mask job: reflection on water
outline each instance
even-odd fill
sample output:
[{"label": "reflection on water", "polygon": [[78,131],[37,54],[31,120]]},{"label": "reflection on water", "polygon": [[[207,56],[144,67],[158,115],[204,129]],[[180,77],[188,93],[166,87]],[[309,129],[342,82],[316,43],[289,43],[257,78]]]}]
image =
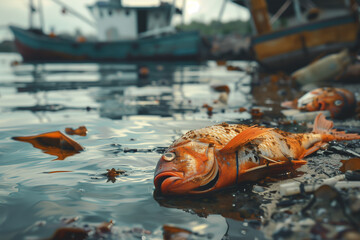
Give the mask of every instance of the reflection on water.
[{"label": "reflection on water", "polygon": [[[263,213],[260,207],[264,200],[247,189],[231,190],[200,199],[185,198],[179,199],[153,197],[153,173],[161,152],[175,139],[188,130],[210,125],[215,122],[234,121],[251,118],[250,113],[235,111],[242,107],[247,108],[252,106],[250,79],[244,72],[230,71],[211,62],[198,65],[191,63],[163,64],[141,63],[137,65],[123,64],[67,64],[21,65],[10,67],[11,61],[19,59],[17,54],[0,54],[0,71],[2,78],[0,85],[0,111],[3,116],[0,120],[0,214],[0,234],[3,239],[48,238],[61,228],[73,228],[89,230],[89,239],[96,239],[95,230],[101,223],[112,221],[113,225],[104,238],[109,239],[163,239],[165,230],[177,230],[171,234],[182,232],[191,239],[221,239],[224,235],[233,240],[245,235],[263,239],[259,229],[259,222]],[[85,149],[79,154],[58,155],[51,151],[64,153],[62,147],[42,146],[43,140],[34,138],[31,144],[50,154],[62,157],[66,161],[50,161],[54,158],[27,144],[11,140],[15,136],[33,136],[77,126],[85,126],[88,133],[70,136]],[[115,175],[113,181],[102,175],[107,169],[126,172]],[[221,102],[225,92],[216,90],[221,85],[228,85],[227,105]],[[212,116],[203,108],[204,103],[212,107]],[[64,223],[63,218],[77,220]],[[246,63],[237,62],[244,67]]]}]

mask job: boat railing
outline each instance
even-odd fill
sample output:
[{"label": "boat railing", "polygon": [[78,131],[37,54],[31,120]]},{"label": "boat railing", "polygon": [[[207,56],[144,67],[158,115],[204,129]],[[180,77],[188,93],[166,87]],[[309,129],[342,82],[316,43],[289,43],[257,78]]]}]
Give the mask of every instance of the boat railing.
[{"label": "boat railing", "polygon": [[174,27],[172,26],[165,26],[167,27],[159,28],[155,29],[144,32],[139,34],[139,38],[155,37],[158,36],[162,35],[167,34],[175,33],[176,31]]}]

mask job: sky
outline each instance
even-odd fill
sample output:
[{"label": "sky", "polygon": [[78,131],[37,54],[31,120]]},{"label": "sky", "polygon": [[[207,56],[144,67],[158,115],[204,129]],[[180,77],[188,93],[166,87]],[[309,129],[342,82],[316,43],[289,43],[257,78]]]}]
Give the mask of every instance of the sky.
[{"label": "sky", "polygon": [[[33,0],[34,4],[41,2],[43,7],[45,27],[45,32],[50,32],[50,28],[54,28],[56,32],[66,32],[72,34],[79,28],[83,34],[92,34],[96,35],[96,30],[82,21],[70,14],[62,14],[62,8],[51,0]],[[12,39],[13,37],[7,26],[10,24],[16,25],[22,27],[29,27],[29,0],[0,0],[0,40],[5,39]],[[224,0],[186,0],[185,12],[185,22],[188,23],[194,20],[205,22],[208,22],[215,19],[218,19],[221,7]],[[222,20],[223,22],[239,19],[246,20],[249,18],[249,14],[247,10],[229,1],[226,5]],[[92,18],[86,6],[91,5],[97,1],[95,0],[59,0],[69,6],[85,17],[92,21]],[[141,5],[158,5],[161,0],[123,0],[123,4],[128,6]],[[173,24],[180,23],[182,17],[178,16],[173,19]],[[177,7],[181,8],[184,0],[175,0]],[[36,13],[35,18],[35,23],[39,22],[39,18]],[[162,0],[172,3],[174,0]]]}]

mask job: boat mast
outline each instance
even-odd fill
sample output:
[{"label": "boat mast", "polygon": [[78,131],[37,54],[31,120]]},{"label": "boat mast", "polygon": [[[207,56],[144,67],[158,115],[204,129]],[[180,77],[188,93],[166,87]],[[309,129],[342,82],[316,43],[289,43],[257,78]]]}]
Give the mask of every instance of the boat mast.
[{"label": "boat mast", "polygon": [[300,7],[300,3],[299,0],[293,0],[294,6],[294,10],[296,17],[297,21],[301,23],[302,21],[303,23],[303,19]]},{"label": "boat mast", "polygon": [[43,13],[42,0],[38,0],[39,10],[38,10],[40,21],[40,26],[41,30],[43,30],[45,26],[44,23],[44,17]]},{"label": "boat mast", "polygon": [[258,35],[259,34],[263,34],[271,31],[272,29],[270,22],[269,14],[268,13],[267,4],[265,0],[250,0],[249,4],[250,8],[249,9],[251,13],[253,22],[255,26]]},{"label": "boat mast", "polygon": [[32,29],[33,27],[33,14],[35,10],[33,4],[33,0],[29,0],[29,11],[30,9],[29,16],[29,28]]},{"label": "boat mast", "polygon": [[222,18],[226,5],[228,1],[229,0],[224,0],[220,11],[219,14],[218,21],[220,22]]},{"label": "boat mast", "polygon": [[182,11],[182,15],[181,24],[184,25],[185,21],[184,22],[185,12],[186,8],[185,10],[186,3],[186,0],[183,0]]},{"label": "boat mast", "polygon": [[169,24],[170,26],[173,18],[173,16],[174,14],[176,9],[176,5],[174,4],[176,4],[176,0],[173,0],[172,5],[170,16],[170,19]]},{"label": "boat mast", "polygon": [[96,28],[94,23],[86,18],[86,17],[83,16],[79,13],[70,7],[66,5],[59,0],[54,0],[52,1],[64,8],[66,8],[69,13],[78,18],[89,25],[90,26],[94,28]]}]

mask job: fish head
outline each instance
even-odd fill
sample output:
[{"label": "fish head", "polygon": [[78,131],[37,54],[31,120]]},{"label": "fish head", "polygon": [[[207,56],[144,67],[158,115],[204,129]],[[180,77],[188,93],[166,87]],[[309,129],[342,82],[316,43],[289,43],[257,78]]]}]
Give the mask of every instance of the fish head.
[{"label": "fish head", "polygon": [[298,109],[308,111],[313,111],[326,110],[330,112],[332,117],[337,118],[346,117],[351,115],[355,110],[356,106],[356,102],[354,94],[349,91],[345,89],[337,88],[326,87],[324,88],[320,88],[312,91],[306,94],[301,98],[299,99],[298,104]]},{"label": "fish head", "polygon": [[209,144],[192,141],[186,141],[188,142],[178,144],[167,149],[161,157],[156,167],[154,177],[154,182],[155,188],[163,194],[167,195],[182,194],[198,194],[208,192],[214,189],[215,186],[219,177],[219,173],[218,164],[215,155],[215,150],[213,144]]}]

